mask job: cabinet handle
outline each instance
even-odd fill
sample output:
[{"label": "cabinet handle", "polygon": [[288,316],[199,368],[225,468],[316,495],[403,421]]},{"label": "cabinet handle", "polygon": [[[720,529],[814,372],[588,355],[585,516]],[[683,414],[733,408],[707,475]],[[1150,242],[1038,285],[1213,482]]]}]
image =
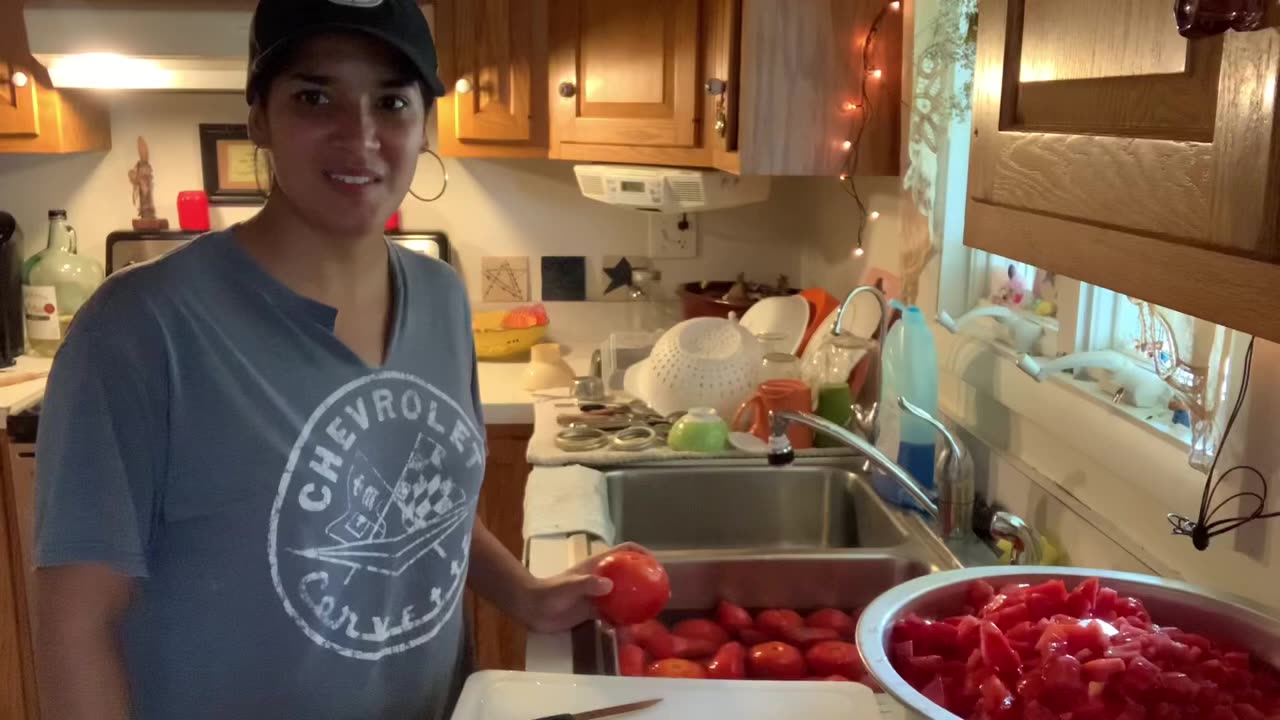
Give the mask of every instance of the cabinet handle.
[{"label": "cabinet handle", "polygon": [[713,96],[725,94],[727,83],[721,78],[708,78],[705,84],[706,93]]},{"label": "cabinet handle", "polygon": [[563,98],[573,98],[577,93],[576,85],[573,82],[565,81],[559,84],[558,89],[559,95]]},{"label": "cabinet handle", "polygon": [[458,94],[463,95],[470,93],[473,89],[473,83],[467,78],[462,76],[455,84],[455,90]]}]

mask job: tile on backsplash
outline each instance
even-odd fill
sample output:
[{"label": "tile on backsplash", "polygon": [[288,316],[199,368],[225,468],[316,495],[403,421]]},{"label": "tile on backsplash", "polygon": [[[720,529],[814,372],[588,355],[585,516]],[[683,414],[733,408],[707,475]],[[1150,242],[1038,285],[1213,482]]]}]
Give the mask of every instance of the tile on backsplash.
[{"label": "tile on backsplash", "polygon": [[628,288],[632,279],[632,272],[636,269],[649,269],[653,267],[653,262],[651,258],[642,256],[613,256],[607,255],[603,257],[601,272],[598,276],[599,282],[595,284],[594,292],[599,294],[595,299],[614,301],[627,301],[631,300],[630,292]]},{"label": "tile on backsplash", "polygon": [[582,256],[544,256],[541,260],[542,280],[541,300],[546,301],[585,301],[587,296],[586,283],[586,258]]},{"label": "tile on backsplash", "polygon": [[482,276],[482,302],[525,302],[529,300],[529,258],[525,256],[512,256],[508,257],[485,257],[481,258]]}]

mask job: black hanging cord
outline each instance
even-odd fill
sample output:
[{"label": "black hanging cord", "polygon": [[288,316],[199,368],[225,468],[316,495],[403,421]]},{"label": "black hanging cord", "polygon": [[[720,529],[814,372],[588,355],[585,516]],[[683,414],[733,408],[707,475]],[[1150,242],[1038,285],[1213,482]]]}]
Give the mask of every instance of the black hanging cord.
[{"label": "black hanging cord", "polygon": [[869,214],[866,205],[861,197],[854,179],[863,135],[872,118],[873,106],[870,96],[867,90],[870,74],[875,68],[871,63],[873,46],[882,22],[891,9],[890,5],[886,4],[875,17],[862,47],[862,62],[857,105],[849,111],[854,114],[848,139],[851,145],[844,162],[840,179],[843,189],[854,199],[859,211],[856,247],[860,250],[863,246],[863,238]]},{"label": "black hanging cord", "polygon": [[[1247,465],[1237,465],[1225,471],[1214,480],[1218,461],[1221,457],[1243,404],[1249,385],[1255,341],[1251,338],[1245,355],[1240,390],[1213,461],[1207,475],[1197,518],[1193,520],[1177,514],[1169,514],[1168,518],[1173,527],[1173,534],[1190,537],[1195,548],[1201,551],[1207,550],[1211,538],[1233,531],[1247,523],[1257,520],[1280,517],[1280,512],[1264,512],[1267,506],[1269,489],[1266,477],[1257,468]],[[1215,504],[1213,499],[1223,481],[1234,472],[1242,472],[1257,479],[1262,492],[1246,491],[1237,492]],[[1213,519],[1227,504],[1244,498],[1251,498],[1257,501],[1253,511],[1243,516],[1218,519]]]}]

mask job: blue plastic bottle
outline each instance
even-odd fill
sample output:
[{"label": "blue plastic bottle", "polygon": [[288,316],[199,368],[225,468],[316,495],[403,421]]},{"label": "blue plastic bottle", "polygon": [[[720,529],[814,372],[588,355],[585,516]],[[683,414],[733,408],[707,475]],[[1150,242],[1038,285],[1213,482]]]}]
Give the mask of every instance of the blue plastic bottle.
[{"label": "blue plastic bottle", "polygon": [[[923,314],[917,306],[905,307],[895,302],[892,306],[902,311],[902,318],[890,331],[885,342],[883,390],[881,404],[879,450],[892,457],[928,490],[934,491],[935,431],[927,423],[901,411],[896,403],[899,395],[936,417],[938,412],[938,361],[934,339]],[[873,484],[886,501],[907,508],[919,507],[894,480],[877,473]]]}]

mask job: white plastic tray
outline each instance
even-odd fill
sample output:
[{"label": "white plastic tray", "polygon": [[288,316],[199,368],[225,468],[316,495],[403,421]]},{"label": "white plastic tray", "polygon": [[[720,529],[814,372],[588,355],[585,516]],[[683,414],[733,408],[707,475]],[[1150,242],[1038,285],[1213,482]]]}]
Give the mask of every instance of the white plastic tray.
[{"label": "white plastic tray", "polygon": [[803,718],[807,720],[878,720],[882,715],[871,690],[857,683],[730,681],[661,679],[499,671],[486,671],[473,674],[467,681],[452,720],[533,720],[562,713],[574,713],[661,697],[664,701],[649,709],[616,717],[620,720],[687,720],[721,718],[728,720],[776,720],[780,718]]}]

